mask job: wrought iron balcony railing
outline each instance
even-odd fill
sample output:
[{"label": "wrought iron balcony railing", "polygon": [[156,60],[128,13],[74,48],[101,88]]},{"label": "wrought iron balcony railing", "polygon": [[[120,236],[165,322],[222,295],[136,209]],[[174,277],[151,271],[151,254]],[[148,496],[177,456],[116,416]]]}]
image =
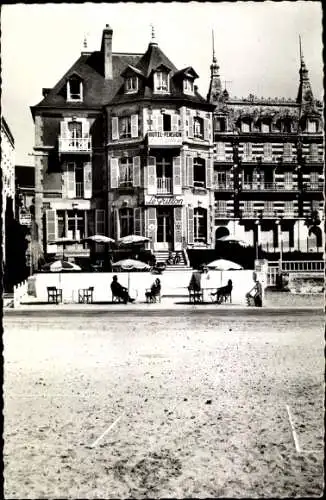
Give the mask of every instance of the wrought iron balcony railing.
[{"label": "wrought iron balcony railing", "polygon": [[59,153],[90,153],[92,149],[92,139],[90,136],[81,138],[65,137],[59,136]]},{"label": "wrought iron balcony railing", "polygon": [[157,193],[160,194],[168,194],[172,193],[172,178],[157,178]]}]

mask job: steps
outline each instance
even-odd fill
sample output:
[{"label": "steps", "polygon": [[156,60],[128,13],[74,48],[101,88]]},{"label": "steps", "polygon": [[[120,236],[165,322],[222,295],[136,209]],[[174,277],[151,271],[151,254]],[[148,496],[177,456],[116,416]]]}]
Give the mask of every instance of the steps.
[{"label": "steps", "polygon": [[[188,266],[185,260],[184,253],[180,251],[179,253],[180,257],[180,262],[177,264],[171,264],[173,265],[167,264],[166,267],[165,272],[170,271],[190,270],[191,268],[192,267]],[[156,259],[157,262],[162,262],[166,264],[166,262],[169,256],[169,251],[156,251],[154,252]],[[175,254],[175,252],[172,253]]]}]

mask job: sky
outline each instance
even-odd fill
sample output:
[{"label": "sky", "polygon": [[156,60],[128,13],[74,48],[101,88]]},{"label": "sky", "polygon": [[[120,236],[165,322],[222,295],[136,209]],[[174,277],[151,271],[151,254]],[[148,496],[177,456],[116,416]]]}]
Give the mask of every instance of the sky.
[{"label": "sky", "polygon": [[76,4],[23,4],[3,5],[1,11],[2,114],[6,119],[15,139],[17,165],[33,165],[34,130],[30,107],[42,100],[42,88],[52,88],[78,58],[83,48],[83,40],[87,37],[89,51],[100,50],[103,29],[108,23],[113,30],[113,52],[145,53],[151,38],[151,24],[154,28],[158,45],[178,69],[191,65],[199,75],[197,83],[199,91],[205,98],[208,91],[212,53],[212,30],[214,31],[215,51],[220,70],[221,79],[232,97],[247,96],[251,93],[258,96],[296,98],[299,80],[299,35],[301,35],[303,52],[314,94],[317,99],[323,99],[322,18],[322,3],[313,1],[279,2],[209,2],[135,3],[127,2],[94,4],[90,3]]}]

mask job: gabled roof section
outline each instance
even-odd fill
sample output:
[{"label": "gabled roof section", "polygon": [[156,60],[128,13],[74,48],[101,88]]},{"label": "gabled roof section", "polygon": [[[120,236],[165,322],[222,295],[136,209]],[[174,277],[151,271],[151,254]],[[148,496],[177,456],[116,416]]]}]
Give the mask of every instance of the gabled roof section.
[{"label": "gabled roof section", "polygon": [[126,76],[135,74],[138,76],[144,77],[143,73],[138,69],[131,65],[128,65],[124,71],[121,74],[122,77],[126,77]]},{"label": "gabled roof section", "polygon": [[163,65],[170,71],[175,72],[178,70],[174,65],[165,55],[161,50],[156,43],[150,43],[147,50],[136,66],[144,75],[147,79],[149,77],[153,70],[155,70],[159,67]]},{"label": "gabled roof section", "polygon": [[[125,70],[128,65],[135,67],[143,54],[121,53],[112,53],[113,77],[111,81],[104,78],[103,63],[103,55],[100,51],[96,51],[89,54],[82,54],[78,59],[58,82],[38,104],[30,108],[34,117],[36,108],[70,108],[74,109],[93,108],[100,108],[112,99],[124,81],[120,74]],[[82,79],[84,87],[83,92],[83,102],[67,102],[65,96],[62,91],[68,79],[74,75],[78,75]]]},{"label": "gabled roof section", "polygon": [[196,72],[192,67],[187,67],[178,71],[174,74],[174,78],[181,77],[179,78],[187,77],[185,78],[195,79],[199,77],[199,76]]}]

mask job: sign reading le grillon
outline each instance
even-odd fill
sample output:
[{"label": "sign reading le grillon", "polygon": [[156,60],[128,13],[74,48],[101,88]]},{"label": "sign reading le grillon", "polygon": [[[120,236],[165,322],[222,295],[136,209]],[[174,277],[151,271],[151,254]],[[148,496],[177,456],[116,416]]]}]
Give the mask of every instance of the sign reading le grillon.
[{"label": "sign reading le grillon", "polygon": [[159,206],[182,206],[183,204],[183,199],[180,199],[173,196],[174,197],[161,197],[157,198],[153,196],[144,200],[146,205]]}]

